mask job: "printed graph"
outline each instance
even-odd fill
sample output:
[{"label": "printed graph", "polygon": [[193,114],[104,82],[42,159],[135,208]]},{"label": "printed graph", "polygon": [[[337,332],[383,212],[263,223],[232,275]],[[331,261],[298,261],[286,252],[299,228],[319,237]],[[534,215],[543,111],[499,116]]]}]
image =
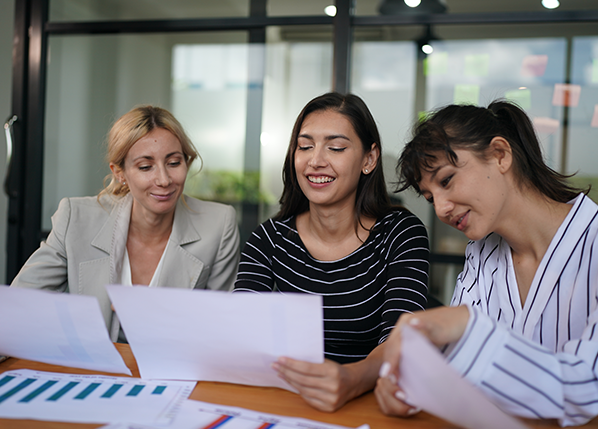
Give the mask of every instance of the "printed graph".
[{"label": "printed graph", "polygon": [[132,378],[91,375],[62,374],[27,370],[16,370],[0,374],[0,418],[23,418],[43,420],[94,423],[108,423],[124,421],[132,421],[151,424],[166,424],[172,421],[177,409],[193,390],[195,382],[163,381],[150,381]]}]

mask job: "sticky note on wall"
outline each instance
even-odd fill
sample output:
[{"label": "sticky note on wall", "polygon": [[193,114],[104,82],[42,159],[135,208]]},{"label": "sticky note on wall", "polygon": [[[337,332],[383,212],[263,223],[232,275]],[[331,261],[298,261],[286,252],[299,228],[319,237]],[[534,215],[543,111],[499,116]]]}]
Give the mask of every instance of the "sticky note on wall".
[{"label": "sticky note on wall", "polygon": [[478,105],[479,95],[480,89],[479,85],[459,84],[455,85],[454,92],[454,97],[453,102],[456,104],[469,104]]},{"label": "sticky note on wall", "polygon": [[528,55],[522,60],[521,76],[534,76],[538,77],[544,75],[547,65],[548,59],[548,55]]},{"label": "sticky note on wall", "polygon": [[534,127],[538,133],[545,134],[554,134],[559,130],[560,124],[559,120],[553,118],[545,117],[535,117],[533,120]]},{"label": "sticky note on wall", "polygon": [[525,87],[525,89],[521,89],[509,91],[505,92],[505,98],[517,104],[523,109],[531,109],[531,91]]},{"label": "sticky note on wall", "polygon": [[467,76],[487,76],[489,71],[489,61],[490,59],[488,54],[477,54],[473,55],[465,55],[465,63],[464,74]]},{"label": "sticky note on wall", "polygon": [[595,105],[594,112],[591,123],[591,127],[593,127],[598,128],[598,105]]},{"label": "sticky note on wall", "polygon": [[552,103],[555,106],[560,106],[575,107],[578,105],[581,91],[581,85],[565,84],[555,84],[554,89]]},{"label": "sticky note on wall", "polygon": [[440,52],[438,53],[433,53],[427,56],[424,60],[424,75],[439,75],[446,74],[448,69],[448,52]]}]

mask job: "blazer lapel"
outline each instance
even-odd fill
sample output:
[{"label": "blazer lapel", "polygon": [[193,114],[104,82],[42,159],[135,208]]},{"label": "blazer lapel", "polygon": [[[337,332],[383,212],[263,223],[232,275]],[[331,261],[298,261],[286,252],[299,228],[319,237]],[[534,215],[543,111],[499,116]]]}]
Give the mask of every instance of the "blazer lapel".
[{"label": "blazer lapel", "polygon": [[128,231],[133,200],[132,195],[128,194],[119,200],[114,206],[109,217],[97,234],[91,244],[109,254],[109,283],[113,283],[118,282],[122,268],[124,253],[126,247]]},{"label": "blazer lapel", "polygon": [[197,242],[201,240],[201,236],[194,226],[188,209],[180,199],[177,204],[173,223],[173,227],[164,259],[164,263],[158,280],[161,287],[194,288],[204,267],[204,263],[191,253],[184,249],[186,245]]}]

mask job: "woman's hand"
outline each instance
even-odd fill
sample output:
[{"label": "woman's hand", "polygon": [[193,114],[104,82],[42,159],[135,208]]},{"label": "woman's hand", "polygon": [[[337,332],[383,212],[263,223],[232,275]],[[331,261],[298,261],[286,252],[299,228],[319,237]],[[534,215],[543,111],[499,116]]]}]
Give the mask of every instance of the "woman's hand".
[{"label": "woman's hand", "polygon": [[320,411],[334,412],[355,396],[354,389],[355,383],[351,371],[346,365],[342,365],[327,359],[322,364],[318,364],[281,357],[271,366],[277,371],[279,376],[299,391],[300,395],[312,406]]},{"label": "woman's hand", "polygon": [[384,350],[384,362],[380,369],[380,377],[376,385],[375,394],[379,405],[384,414],[403,416],[415,414],[414,408],[408,404],[408,399],[397,384],[402,343],[401,334],[402,326],[409,325],[417,330],[425,336],[434,344],[439,347],[459,340],[465,331],[469,318],[469,310],[464,306],[457,307],[445,307],[437,308],[423,312],[402,315],[386,342],[386,346]]}]

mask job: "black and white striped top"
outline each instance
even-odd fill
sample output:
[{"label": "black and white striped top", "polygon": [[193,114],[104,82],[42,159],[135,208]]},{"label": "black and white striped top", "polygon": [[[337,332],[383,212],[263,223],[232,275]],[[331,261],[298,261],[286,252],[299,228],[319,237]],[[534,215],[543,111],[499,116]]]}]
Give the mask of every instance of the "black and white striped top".
[{"label": "black and white striped top", "polygon": [[418,218],[406,211],[397,211],[389,214],[377,222],[365,243],[347,257],[334,261],[322,261],[314,259],[307,251],[296,230],[294,217],[281,221],[268,220],[256,229],[244,247],[234,290],[262,292],[274,291],[317,294],[323,296],[325,356],[340,363],[354,362],[365,358],[377,345],[385,340],[400,314],[425,308],[428,276],[429,245],[425,228]]},{"label": "black and white striped top", "polygon": [[500,236],[494,234],[468,245],[465,268],[458,279],[452,305],[467,304],[472,315],[464,336],[451,350],[448,359],[468,379],[480,387],[506,411],[522,416],[533,418],[558,419],[562,425],[580,425],[598,415],[598,274],[598,206],[583,194],[573,200],[573,207],[554,237],[536,273],[526,300],[522,308],[509,246]]}]

